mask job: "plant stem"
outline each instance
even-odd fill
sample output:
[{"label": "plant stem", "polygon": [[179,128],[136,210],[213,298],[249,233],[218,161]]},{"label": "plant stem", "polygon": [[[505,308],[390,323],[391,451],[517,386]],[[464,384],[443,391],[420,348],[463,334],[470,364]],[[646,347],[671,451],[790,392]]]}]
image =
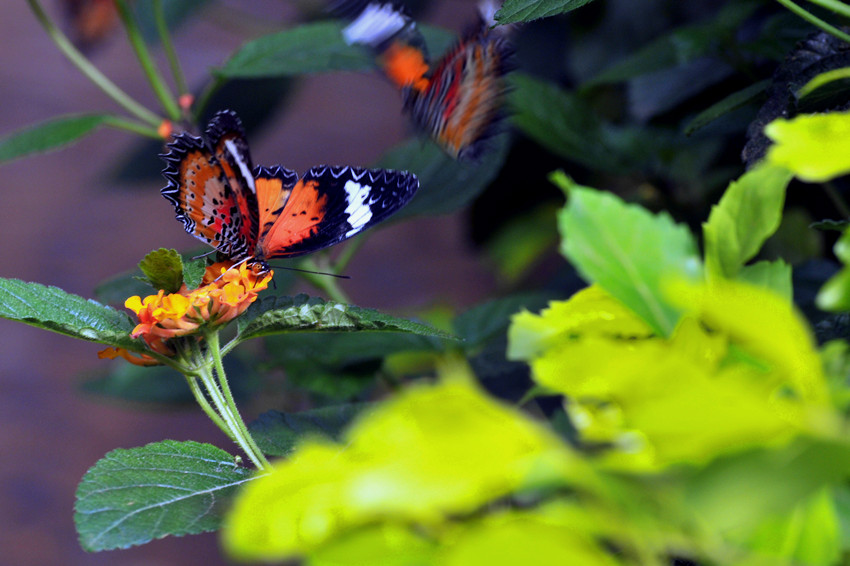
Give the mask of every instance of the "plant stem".
[{"label": "plant stem", "polygon": [[789,10],[800,17],[819,28],[844,41],[850,43],[850,36],[830,24],[807,11],[790,0],[776,0]]},{"label": "plant stem", "polygon": [[37,19],[60,50],[86,77],[123,108],[144,122],[156,127],[162,122],[161,118],[134,100],[97,69],[70,41],[65,34],[58,29],[46,14],[37,0],[26,0]]},{"label": "plant stem", "polygon": [[156,129],[141,123],[118,116],[108,116],[103,124],[113,128],[125,130],[158,140],[162,141],[162,137]]},{"label": "plant stem", "polygon": [[187,84],[174,48],[164,15],[162,4],[162,0],[154,0],[153,5],[153,11],[157,30],[165,53],[168,60],[170,69],[177,88],[178,94],[183,95],[189,92]]},{"label": "plant stem", "polygon": [[176,121],[180,119],[180,112],[179,107],[174,97],[155,65],[145,43],[138,25],[126,4],[126,0],[114,0],[131,44],[146,76],[162,106],[171,120]]},{"label": "plant stem", "polygon": [[823,8],[832,11],[837,14],[850,18],[850,7],[843,3],[837,0],[808,0],[812,3],[822,7]]},{"label": "plant stem", "polygon": [[210,404],[199,385],[198,384],[198,376],[188,376],[187,374],[186,378],[195,399],[207,415],[229,438],[235,442],[237,441],[235,437],[227,425],[224,421]]},{"label": "plant stem", "polygon": [[[336,278],[316,273],[302,273],[302,275],[307,281],[327,295],[330,299],[340,303],[350,304],[350,300],[344,291],[339,286]],[[317,271],[321,270],[311,258],[307,258],[301,262],[301,267],[307,270]]]},{"label": "plant stem", "polygon": [[213,362],[215,373],[217,377],[217,382],[214,386],[216,393],[223,394],[223,401],[229,417],[228,422],[232,433],[237,436],[237,442],[259,469],[267,469],[271,466],[257,445],[240,415],[227,380],[223,365],[218,331],[211,331],[206,336],[206,340]]}]

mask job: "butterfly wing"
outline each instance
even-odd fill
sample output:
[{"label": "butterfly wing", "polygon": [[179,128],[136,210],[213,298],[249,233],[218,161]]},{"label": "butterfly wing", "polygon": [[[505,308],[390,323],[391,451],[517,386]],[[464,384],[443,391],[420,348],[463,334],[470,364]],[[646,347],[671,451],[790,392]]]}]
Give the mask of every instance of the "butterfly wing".
[{"label": "butterfly wing", "polygon": [[415,175],[407,172],[379,169],[322,166],[312,168],[295,184],[278,217],[259,241],[264,259],[290,257],[305,254],[330,246],[348,238],[387,218],[411,200],[418,188],[419,182]]},{"label": "butterfly wing", "polygon": [[227,256],[237,261],[250,256],[255,244],[246,235],[245,220],[237,194],[229,184],[227,174],[219,161],[210,151],[202,139],[183,132],[167,145],[169,151],[161,156],[166,164],[163,174],[167,181],[166,187],[161,190],[162,195],[174,206],[177,219],[182,222],[186,231]]},{"label": "butterfly wing", "polygon": [[264,239],[281,213],[292,191],[298,181],[298,173],[279,166],[268,168],[260,166],[253,171],[257,191],[258,211],[260,239]]},{"label": "butterfly wing", "polygon": [[252,250],[257,241],[259,221],[258,214],[257,191],[252,171],[253,167],[249,149],[241,122],[232,110],[222,110],[215,114],[209,122],[206,131],[206,139],[215,157],[222,169],[232,190],[243,221],[240,237],[248,242],[248,249]]},{"label": "butterfly wing", "polygon": [[483,146],[481,142],[492,135],[500,118],[507,88],[504,76],[511,68],[510,57],[512,50],[503,32],[491,29],[486,19],[483,15],[476,27],[465,35],[436,65],[425,89],[409,88],[404,90],[405,110],[409,112],[414,122],[431,137],[443,150],[456,159],[475,159],[480,153]]}]

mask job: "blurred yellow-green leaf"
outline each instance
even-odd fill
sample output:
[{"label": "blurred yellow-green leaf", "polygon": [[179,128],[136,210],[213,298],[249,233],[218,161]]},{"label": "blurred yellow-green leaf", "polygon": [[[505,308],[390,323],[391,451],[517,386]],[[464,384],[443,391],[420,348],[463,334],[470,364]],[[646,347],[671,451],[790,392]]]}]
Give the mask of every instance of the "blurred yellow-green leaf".
[{"label": "blurred yellow-green leaf", "polygon": [[809,182],[824,182],[836,177],[850,172],[850,112],[831,112],[830,113],[798,116],[789,120],[778,119],[765,126],[765,134],[774,142],[767,154],[767,160],[772,164],[789,169],[800,179]]}]

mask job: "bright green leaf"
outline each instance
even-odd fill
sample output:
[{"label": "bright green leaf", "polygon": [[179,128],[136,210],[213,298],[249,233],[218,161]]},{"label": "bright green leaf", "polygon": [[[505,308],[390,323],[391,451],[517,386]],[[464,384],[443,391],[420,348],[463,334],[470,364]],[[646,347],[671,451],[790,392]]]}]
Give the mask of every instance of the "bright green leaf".
[{"label": "bright green leaf", "polygon": [[778,119],[765,126],[764,134],[775,142],[768,151],[767,160],[775,165],[789,169],[800,179],[809,182],[824,182],[836,177],[850,172],[850,112],[832,112],[824,114],[801,115],[789,120]]},{"label": "bright green leaf", "polygon": [[772,366],[781,383],[791,384],[801,398],[819,403],[826,399],[826,385],[820,361],[810,329],[804,318],[795,309],[789,300],[769,290],[743,283],[719,280],[711,284],[698,287],[682,283],[671,284],[668,290],[670,299],[702,320],[709,328],[727,335],[734,344]]},{"label": "bright green leaf", "polygon": [[162,248],[148,253],[137,265],[154,289],[163,290],[167,293],[176,293],[180,288],[183,282],[183,263],[181,257],[175,249]]},{"label": "bright green leaf", "polygon": [[92,300],[68,293],[58,288],[12,279],[0,278],[0,317],[28,324],[72,337],[137,351],[144,351],[142,343],[129,337],[134,326],[126,314]]},{"label": "bright green leaf", "polygon": [[661,335],[670,335],[679,318],[679,309],[671,305],[662,292],[661,284],[665,279],[680,278],[689,279],[700,275],[701,267],[693,237],[685,226],[675,224],[667,213],[653,214],[636,205],[628,205],[612,194],[576,185],[564,175],[555,175],[552,180],[568,193],[568,203],[559,216],[559,226],[562,237],[562,252],[576,268],[585,280],[596,283],[624,305],[632,310]]},{"label": "bright green leaf", "polygon": [[237,501],[224,533],[224,548],[240,559],[278,560],[313,551],[343,532],[383,519],[393,522],[437,523],[449,515],[466,513],[525,486],[571,478],[580,483],[585,480],[579,461],[555,435],[512,409],[490,400],[459,375],[436,386],[420,386],[404,391],[385,404],[375,407],[349,429],[341,446],[311,441],[302,444],[290,459],[277,465],[272,473],[249,485]]},{"label": "bright green leaf", "polygon": [[842,550],[838,517],[830,489],[824,488],[817,492],[811,497],[796,505],[790,513],[767,517],[759,524],[754,535],[747,541],[747,546],[761,556],[768,556],[772,558],[788,560],[794,563],[815,566],[828,566],[839,563],[840,554]]},{"label": "bright green leaf", "polygon": [[553,16],[574,10],[592,1],[593,0],[506,0],[494,18],[501,24],[506,24],[518,22],[525,22]]},{"label": "bright green leaf", "polygon": [[786,188],[791,179],[791,173],[784,168],[763,164],[752,169],[730,184],[719,203],[713,206],[708,221],[703,224],[705,245],[706,267],[708,274],[728,278],[735,278],[742,266],[758,252],[767,238],[776,231],[781,221]]},{"label": "bright green leaf", "polygon": [[341,534],[326,545],[311,553],[306,565],[313,566],[408,566],[416,565],[427,566],[435,563],[436,543],[404,525],[382,523]]},{"label": "bright green leaf", "polygon": [[179,442],[168,440],[138,448],[113,450],[86,472],[77,490],[75,509],[75,522],[82,546],[89,551],[125,548],[169,535],[179,536],[215,530],[219,527],[224,506],[236,489],[252,478],[250,470],[237,466],[233,456],[211,445],[194,442]]},{"label": "bright green leaf", "polygon": [[110,116],[99,114],[87,114],[85,115],[66,115],[30,126],[8,135],[0,139],[0,163],[32,154],[57,149],[73,142],[91,132],[108,120]]},{"label": "bright green leaf", "polygon": [[841,260],[844,265],[840,271],[826,282],[820,290],[816,298],[816,303],[819,308],[826,311],[850,311],[850,229],[846,229],[833,248],[835,255]]},{"label": "bright green leaf", "polygon": [[454,339],[451,335],[423,324],[384,314],[372,309],[367,309],[335,302],[300,294],[294,297],[268,297],[254,303],[237,322],[241,340],[296,330],[303,331],[352,331],[359,330],[405,332],[448,339]]},{"label": "bright green leaf", "polygon": [[366,408],[366,404],[347,404],[327,407],[294,413],[284,413],[277,411],[266,412],[249,425],[249,430],[265,455],[277,457],[289,456],[293,451],[297,443],[306,437],[321,436],[331,440],[337,440],[343,430],[353,418]]},{"label": "bright green leaf", "polygon": [[742,267],[737,277],[740,280],[751,284],[769,289],[773,291],[790,302],[793,298],[792,274],[792,270],[790,265],[780,259],[773,261],[762,261]]},{"label": "bright green leaf", "polygon": [[477,163],[460,162],[450,157],[433,143],[422,138],[413,138],[387,151],[377,163],[375,167],[406,170],[416,174],[420,182],[420,187],[410,204],[404,207],[394,218],[398,219],[419,214],[445,214],[456,210],[466,205],[486,188],[499,172],[507,155],[510,144],[508,136],[499,136],[487,142],[490,146]]}]

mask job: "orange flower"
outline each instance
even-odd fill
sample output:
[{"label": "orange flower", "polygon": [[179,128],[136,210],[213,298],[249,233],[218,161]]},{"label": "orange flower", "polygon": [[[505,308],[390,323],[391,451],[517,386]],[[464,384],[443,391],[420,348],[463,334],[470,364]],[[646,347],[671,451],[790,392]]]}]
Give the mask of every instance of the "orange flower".
[{"label": "orange flower", "polygon": [[[173,338],[195,334],[202,325],[218,326],[232,320],[246,310],[257,298],[258,293],[266,288],[273,275],[271,271],[257,275],[243,261],[234,269],[231,262],[216,263],[206,269],[200,288],[189,291],[184,284],[178,292],[166,294],[164,290],[144,298],[133,296],[125,300],[125,307],[135,313],[138,323],[131,333],[134,338],[141,337],[150,349],[163,355],[174,355],[174,350],[166,341]],[[106,349],[101,357],[127,357],[117,349],[114,354]]]},{"label": "orange flower", "polygon": [[113,359],[120,357],[135,365],[144,366],[150,366],[160,364],[157,360],[145,354],[132,353],[123,348],[117,348],[109,347],[98,352],[98,357],[101,359]]}]

